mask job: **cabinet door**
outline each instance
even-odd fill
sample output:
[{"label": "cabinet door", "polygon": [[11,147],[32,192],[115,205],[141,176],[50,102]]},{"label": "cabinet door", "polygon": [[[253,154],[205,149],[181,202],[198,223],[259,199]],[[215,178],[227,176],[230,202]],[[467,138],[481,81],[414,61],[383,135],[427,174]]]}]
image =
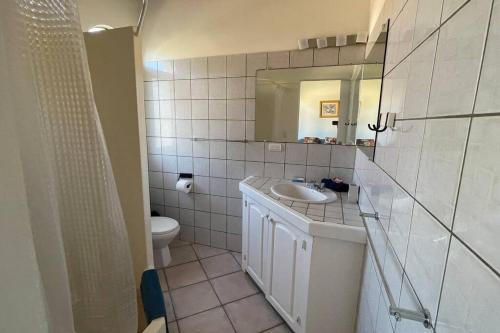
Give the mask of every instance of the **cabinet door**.
[{"label": "cabinet door", "polygon": [[249,198],[244,199],[244,210],[243,243],[243,267],[254,280],[260,288],[265,289],[264,282],[264,268],[266,251],[267,227],[267,210]]},{"label": "cabinet door", "polygon": [[268,299],[286,320],[295,332],[303,332],[302,326],[305,319],[303,313],[305,313],[305,303],[307,299],[307,278],[309,270],[307,248],[308,236],[303,233],[294,227],[283,221],[277,216],[271,213],[269,220],[269,238],[268,242],[270,271],[269,272],[269,286]]}]

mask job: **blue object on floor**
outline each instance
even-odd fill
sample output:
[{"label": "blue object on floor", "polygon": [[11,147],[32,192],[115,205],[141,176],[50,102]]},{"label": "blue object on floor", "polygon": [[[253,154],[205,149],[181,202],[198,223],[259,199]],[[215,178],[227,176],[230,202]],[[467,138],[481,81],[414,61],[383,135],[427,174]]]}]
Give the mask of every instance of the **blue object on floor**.
[{"label": "blue object on floor", "polygon": [[343,183],[344,182],[338,183],[336,182],[331,179],[322,179],[322,181],[321,182],[325,184],[325,187],[333,191],[338,192],[348,192],[349,188],[349,184]]},{"label": "blue object on floor", "polygon": [[[157,273],[156,269],[151,269],[143,272],[140,286],[143,305],[148,324],[152,321],[158,318],[165,317],[165,324],[167,323],[166,310],[164,301],[163,294]],[[167,330],[168,333],[168,327]]]}]

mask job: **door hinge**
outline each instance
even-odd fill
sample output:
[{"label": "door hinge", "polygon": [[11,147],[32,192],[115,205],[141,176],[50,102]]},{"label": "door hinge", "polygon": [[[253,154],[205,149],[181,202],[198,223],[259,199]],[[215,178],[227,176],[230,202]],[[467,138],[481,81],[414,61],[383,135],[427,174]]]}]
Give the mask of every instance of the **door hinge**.
[{"label": "door hinge", "polygon": [[247,201],[245,199],[244,204],[246,208],[247,206]]},{"label": "door hinge", "polygon": [[301,324],[301,319],[299,315],[296,320],[296,321],[300,327]]},{"label": "door hinge", "polygon": [[302,249],[305,250],[307,249],[307,244],[306,240],[303,240],[302,243]]}]

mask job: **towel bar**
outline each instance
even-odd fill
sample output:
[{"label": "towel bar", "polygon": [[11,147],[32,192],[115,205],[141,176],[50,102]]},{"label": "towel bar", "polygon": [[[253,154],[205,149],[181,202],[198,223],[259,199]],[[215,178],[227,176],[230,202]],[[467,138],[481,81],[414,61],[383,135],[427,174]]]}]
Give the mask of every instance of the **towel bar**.
[{"label": "towel bar", "polygon": [[[360,214],[367,233],[367,238],[373,253],[374,260],[381,277],[382,283],[390,303],[389,310],[390,314],[398,321],[405,319],[421,322],[425,328],[430,329],[432,328],[432,321],[430,311],[422,307],[422,311],[418,311],[401,308],[397,306],[384,274],[380,261],[377,254],[367,225],[366,218],[372,218],[379,222],[379,215],[377,212],[373,213],[367,213],[361,212]],[[386,240],[394,252],[394,250],[390,242],[387,238]],[[384,237],[387,237],[384,231]]]}]

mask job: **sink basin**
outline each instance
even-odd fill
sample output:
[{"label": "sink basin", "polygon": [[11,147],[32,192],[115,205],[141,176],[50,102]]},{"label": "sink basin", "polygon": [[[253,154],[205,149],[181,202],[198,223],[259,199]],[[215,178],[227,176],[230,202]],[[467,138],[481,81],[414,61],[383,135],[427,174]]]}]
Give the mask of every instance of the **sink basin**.
[{"label": "sink basin", "polygon": [[290,183],[280,183],[282,184],[277,184],[271,187],[271,192],[276,195],[284,199],[300,202],[313,203],[329,203],[334,201],[337,199],[337,195],[333,191],[326,189],[322,192],[312,189],[308,188],[303,185],[294,184]]}]

